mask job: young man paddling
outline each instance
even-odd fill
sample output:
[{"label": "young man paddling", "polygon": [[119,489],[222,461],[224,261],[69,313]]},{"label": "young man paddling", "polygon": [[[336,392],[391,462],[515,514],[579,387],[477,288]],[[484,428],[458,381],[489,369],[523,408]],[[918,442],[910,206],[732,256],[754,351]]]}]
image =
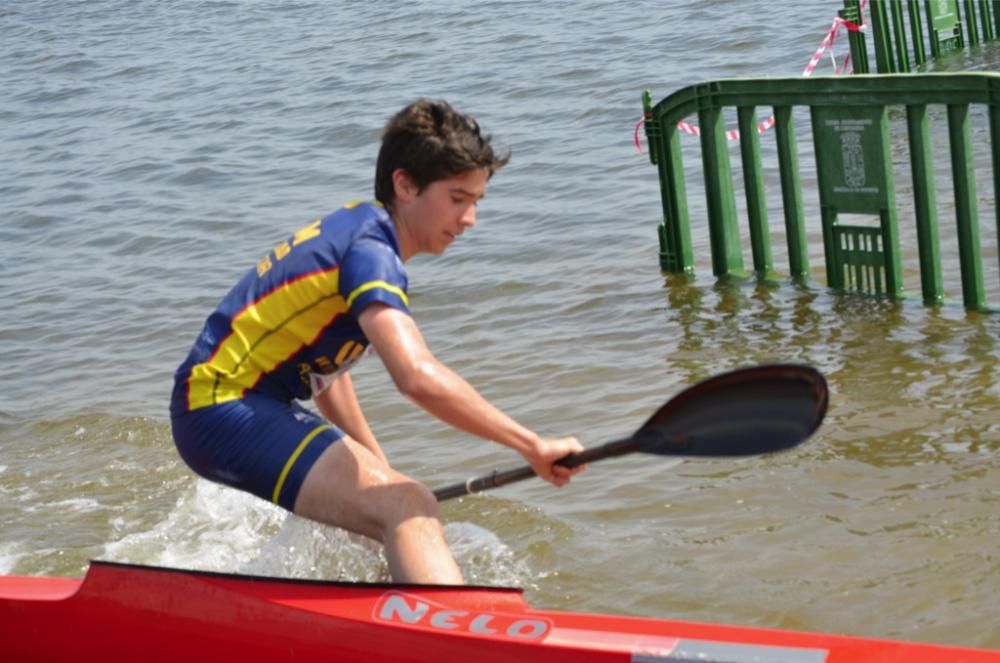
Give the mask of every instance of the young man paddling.
[{"label": "young man paddling", "polygon": [[[422,408],[454,427],[519,451],[543,479],[563,486],[576,471],[555,465],[556,460],[583,448],[574,437],[543,438],[501,412],[431,353],[409,311],[405,262],[419,253],[439,254],[476,221],[476,204],[484,196],[489,179],[510,158],[496,153],[476,122],[445,103],[420,99],[395,115],[385,128],[376,167],[375,202],[349,205],[308,225],[274,248],[235,285],[208,319],[190,354],[177,371],[170,410],[174,439],[182,457],[197,474],[265,498],[297,514],[381,540],[394,581],[459,584],[463,578],[446,544],[433,495],[421,484],[391,468],[359,405],[348,369],[370,346],[378,353],[397,388]],[[325,420],[294,402],[311,397]]]}]

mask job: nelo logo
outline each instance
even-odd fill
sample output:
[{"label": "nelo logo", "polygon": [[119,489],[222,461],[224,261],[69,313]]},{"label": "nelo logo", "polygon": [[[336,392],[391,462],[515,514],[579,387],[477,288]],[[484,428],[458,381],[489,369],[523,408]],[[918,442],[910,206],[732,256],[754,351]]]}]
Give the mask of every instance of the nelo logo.
[{"label": "nelo logo", "polygon": [[417,596],[393,591],[385,594],[380,598],[374,609],[374,618],[379,621],[410,625],[441,630],[461,632],[473,634],[514,638],[524,640],[538,640],[547,634],[551,626],[547,620],[539,619],[526,619],[519,615],[489,612],[474,612],[448,608]]}]

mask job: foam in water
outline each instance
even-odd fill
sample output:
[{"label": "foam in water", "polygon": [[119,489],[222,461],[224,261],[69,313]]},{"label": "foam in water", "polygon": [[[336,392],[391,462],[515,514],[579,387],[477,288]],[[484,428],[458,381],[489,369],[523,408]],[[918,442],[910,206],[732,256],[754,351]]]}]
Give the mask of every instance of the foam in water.
[{"label": "foam in water", "polygon": [[82,513],[98,511],[105,507],[96,499],[90,498],[79,497],[41,504],[37,504],[24,508],[28,512],[40,511],[44,512],[59,511],[67,513]]},{"label": "foam in water", "polygon": [[11,573],[18,561],[26,554],[23,550],[23,544],[19,542],[0,543],[0,575],[6,575]]},{"label": "foam in water", "polygon": [[[105,546],[102,559],[173,567],[268,576],[375,582],[385,582],[390,580],[381,545],[362,536],[300,518],[248,494],[199,479],[180,499],[168,517],[150,530],[131,534]],[[533,578],[531,570],[492,532],[468,521],[445,524],[445,535],[467,582],[478,584],[519,585]]]},{"label": "foam in water", "polygon": [[495,534],[489,530],[469,522],[455,522],[445,524],[445,535],[467,583],[474,584],[510,586],[521,586],[533,581],[536,577],[525,560],[516,556],[513,551]]},{"label": "foam in water", "polygon": [[150,530],[130,534],[105,546],[105,559],[215,571],[233,570],[254,557],[264,538],[279,527],[284,514],[280,509],[246,494],[203,480],[193,483],[193,488],[180,497],[176,506],[165,519]]}]

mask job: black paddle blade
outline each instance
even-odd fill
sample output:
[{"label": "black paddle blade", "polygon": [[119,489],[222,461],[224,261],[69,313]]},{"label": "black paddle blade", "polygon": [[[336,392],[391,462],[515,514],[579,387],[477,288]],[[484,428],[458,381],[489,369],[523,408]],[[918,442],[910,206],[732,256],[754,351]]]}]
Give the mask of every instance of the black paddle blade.
[{"label": "black paddle blade", "polygon": [[744,456],[775,452],[796,446],[810,437],[824,419],[828,403],[827,383],[821,373],[808,365],[774,364],[740,369],[712,377],[689,388],[672,399],[652,416],[632,437],[640,443],[642,452],[665,455],[676,454],[688,456]]}]

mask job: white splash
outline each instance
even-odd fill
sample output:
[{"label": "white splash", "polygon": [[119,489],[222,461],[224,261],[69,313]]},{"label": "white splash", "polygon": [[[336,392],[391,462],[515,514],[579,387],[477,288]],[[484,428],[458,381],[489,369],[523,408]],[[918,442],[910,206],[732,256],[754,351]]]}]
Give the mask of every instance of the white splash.
[{"label": "white splash", "polygon": [[[365,537],[298,517],[248,494],[199,479],[178,501],[176,506],[165,519],[149,530],[129,534],[105,546],[102,558],[107,560],[267,576],[374,582],[386,582],[390,580],[381,545]],[[532,581],[533,574],[526,564],[491,531],[469,522],[445,523],[445,535],[467,583],[513,586]]]},{"label": "white splash", "polygon": [[203,480],[197,480],[192,488],[179,498],[176,506],[165,519],[149,530],[128,534],[119,540],[106,545],[103,559],[214,571],[231,571],[256,556],[262,544],[280,525],[285,516],[284,511],[250,495]]},{"label": "white splash", "polygon": [[0,543],[0,575],[6,575],[11,573],[17,563],[26,553],[23,549],[23,545],[19,542],[12,542],[8,543]]}]

